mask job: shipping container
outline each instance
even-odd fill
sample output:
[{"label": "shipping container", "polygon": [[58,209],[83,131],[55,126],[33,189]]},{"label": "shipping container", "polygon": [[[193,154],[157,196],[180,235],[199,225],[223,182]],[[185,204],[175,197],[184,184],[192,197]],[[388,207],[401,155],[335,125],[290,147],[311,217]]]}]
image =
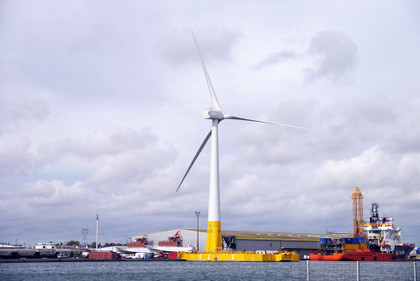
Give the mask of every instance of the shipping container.
[{"label": "shipping container", "polygon": [[340,240],[342,244],[353,244],[353,239],[351,238],[341,238]]},{"label": "shipping container", "polygon": [[353,240],[353,244],[356,244],[365,243],[365,238],[363,237],[354,237]]},{"label": "shipping container", "polygon": [[89,255],[89,259],[100,260],[114,260],[118,258],[117,253],[113,252],[90,252]]},{"label": "shipping container", "polygon": [[177,256],[177,252],[171,252],[169,253],[168,254],[168,259],[177,259],[178,257]]}]

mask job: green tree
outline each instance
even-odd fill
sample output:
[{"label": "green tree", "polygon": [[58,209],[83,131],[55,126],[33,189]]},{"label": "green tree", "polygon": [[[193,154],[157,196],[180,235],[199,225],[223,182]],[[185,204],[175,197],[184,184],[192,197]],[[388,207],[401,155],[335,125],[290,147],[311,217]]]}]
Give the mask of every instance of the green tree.
[{"label": "green tree", "polygon": [[[96,242],[91,242],[93,243],[89,246],[92,248],[96,248]],[[102,247],[101,243],[98,243],[98,248]]]},{"label": "green tree", "polygon": [[112,242],[110,243],[106,242],[108,243],[105,243],[105,247],[112,246],[122,246],[122,244],[120,243],[116,243]]},{"label": "green tree", "polygon": [[70,246],[76,246],[80,245],[80,242],[75,240],[72,240],[66,243],[68,244],[65,245]]}]

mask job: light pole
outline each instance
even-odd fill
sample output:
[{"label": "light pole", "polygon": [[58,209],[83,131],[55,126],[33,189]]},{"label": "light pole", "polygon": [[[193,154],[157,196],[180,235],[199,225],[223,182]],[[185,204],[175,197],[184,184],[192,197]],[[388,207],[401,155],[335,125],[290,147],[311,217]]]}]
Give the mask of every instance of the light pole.
[{"label": "light pole", "polygon": [[196,211],[195,213],[197,217],[197,251],[199,251],[199,219],[200,211]]},{"label": "light pole", "polygon": [[99,229],[99,217],[97,213],[96,220],[96,246],[95,244],[96,248],[97,249],[98,249],[98,245]]}]

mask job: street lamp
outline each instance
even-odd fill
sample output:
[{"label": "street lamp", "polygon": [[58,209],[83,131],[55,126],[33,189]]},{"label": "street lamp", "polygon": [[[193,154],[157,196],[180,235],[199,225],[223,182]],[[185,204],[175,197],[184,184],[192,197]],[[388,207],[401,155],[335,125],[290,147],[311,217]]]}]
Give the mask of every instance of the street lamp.
[{"label": "street lamp", "polygon": [[197,251],[199,251],[199,219],[200,211],[196,211],[195,213],[197,217]]}]

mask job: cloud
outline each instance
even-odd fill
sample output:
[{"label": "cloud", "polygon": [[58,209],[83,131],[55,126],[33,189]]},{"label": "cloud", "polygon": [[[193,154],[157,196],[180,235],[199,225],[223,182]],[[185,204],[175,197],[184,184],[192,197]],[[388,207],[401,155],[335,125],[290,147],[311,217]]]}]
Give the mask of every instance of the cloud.
[{"label": "cloud", "polygon": [[[211,104],[191,33],[193,28],[223,108],[230,114],[305,126],[306,130],[240,122],[223,122],[220,128],[220,171],[223,229],[311,232],[323,233],[327,229],[348,232],[351,226],[351,193],[357,183],[368,201],[379,201],[382,210],[394,216],[406,242],[416,242],[420,220],[409,211],[419,212],[419,121],[418,85],[415,74],[420,72],[418,54],[420,39],[414,35],[420,25],[418,17],[400,3],[383,5],[378,0],[368,4],[318,3],[295,5],[288,2],[263,4],[249,1],[231,4],[221,1],[198,4],[181,0],[173,4],[162,1],[120,3],[85,1],[60,2],[42,1],[27,3],[11,1],[2,10],[0,57],[0,208],[0,241],[13,241],[17,238],[31,243],[53,240],[60,242],[81,238],[80,228],[89,228],[91,242],[95,226],[95,216],[99,214],[103,241],[125,242],[126,237],[180,227],[195,227],[195,211],[200,210],[204,227],[207,210],[209,171],[209,146],[200,156],[181,189],[176,193],[176,188],[194,153],[209,129],[209,122],[201,119],[200,109]],[[371,13],[378,5],[382,5],[381,13]],[[279,9],[287,16],[279,18]]]},{"label": "cloud", "polygon": [[[52,180],[42,179],[26,182],[14,192],[7,192],[8,186],[1,186],[2,196],[0,200],[2,215],[11,216],[10,212],[14,212],[14,221],[4,221],[8,229],[17,227],[21,229],[24,221],[30,220],[34,223],[40,223],[40,217],[59,228],[80,227],[80,224],[86,223],[86,216],[100,212],[103,217],[116,220],[121,216],[126,216],[130,213],[134,213],[141,217],[151,214],[155,216],[171,212],[170,206],[175,203],[170,200],[175,192],[175,184],[170,171],[176,158],[176,152],[172,147],[162,148],[156,144],[156,136],[148,130],[137,132],[130,130],[121,130],[108,135],[101,133],[76,140],[69,139],[70,146],[61,141],[57,142],[52,155],[61,155],[60,158],[45,157],[45,150],[50,146],[46,145],[38,153],[43,155],[32,155],[36,157],[40,157],[46,162],[42,164],[46,167],[51,165],[64,167],[62,171],[58,170],[54,174],[57,178]],[[75,170],[68,160],[68,156],[79,157],[87,161],[96,160],[86,179],[81,179],[79,174],[73,174],[71,182],[67,184],[59,178],[70,170]],[[57,232],[46,226],[37,227],[37,231],[44,231],[44,235],[52,235]],[[181,195],[177,200],[181,206],[183,200]],[[44,167],[40,166],[36,168],[42,171]],[[61,213],[58,217],[54,209]],[[14,205],[21,206],[17,211]],[[84,161],[77,162],[82,166]],[[166,204],[168,208],[161,210]]]},{"label": "cloud", "polygon": [[324,77],[329,77],[336,81],[341,79],[354,68],[357,60],[358,48],[356,44],[343,32],[330,30],[323,30],[317,32],[311,39],[307,51],[286,50],[286,49],[270,54],[254,66],[254,70],[263,69],[274,65],[287,64],[289,71],[299,68],[304,74],[305,80],[312,81]]},{"label": "cloud", "polygon": [[[143,184],[149,180],[159,177],[161,173],[171,165],[176,155],[175,151],[172,149],[163,150],[149,147],[146,148],[132,149],[125,151],[106,161],[100,169],[96,170],[87,183],[93,189],[103,193],[118,193],[127,189],[130,184],[140,185]],[[155,189],[151,187],[153,191]]]},{"label": "cloud", "polygon": [[9,136],[0,136],[0,175],[5,176],[17,176],[25,174],[32,167],[34,159],[32,154],[29,151],[30,145],[30,141],[27,137]]},{"label": "cloud", "polygon": [[115,48],[118,41],[117,33],[113,25],[105,22],[100,23],[94,23],[90,26],[88,30],[81,34],[81,37],[77,38],[73,44],[70,48],[72,51],[79,52],[92,52],[102,49],[106,47],[110,47]]},{"label": "cloud", "polygon": [[[373,147],[356,157],[340,161],[329,160],[321,165],[321,167],[314,172],[313,188],[322,189],[326,186],[329,185],[339,188],[351,186],[365,185],[366,186],[376,186],[384,181],[382,177],[390,177],[393,173],[391,172],[396,170],[396,166],[392,159],[378,147]],[[387,178],[386,181],[392,185],[391,178]]]},{"label": "cloud", "polygon": [[[323,163],[319,168],[314,171],[310,185],[311,189],[317,190],[334,189],[342,190],[357,186],[360,187],[365,196],[370,201],[380,201],[391,208],[411,198],[419,198],[417,183],[419,178],[420,157],[420,153],[408,154],[396,159],[392,154],[380,147],[375,146],[352,158],[339,160],[340,161],[329,160]],[[410,204],[413,208],[418,209],[418,207]]]},{"label": "cloud", "polygon": [[87,159],[106,156],[107,155],[116,155],[130,149],[150,147],[154,146],[157,140],[156,136],[148,129],[143,129],[142,131],[138,132],[132,129],[122,129],[111,133],[107,133],[99,130],[83,138],[66,138],[57,140],[51,143],[45,143],[40,145],[38,149],[38,157],[40,162],[51,161],[55,161],[57,157],[62,157],[69,154],[75,156]]},{"label": "cloud", "polygon": [[[239,32],[234,31],[215,25],[211,25],[197,30],[193,30],[198,42],[202,54],[206,61],[212,62],[217,61],[224,61],[229,59],[233,47],[237,42],[240,36]],[[169,32],[159,37],[155,45],[160,51],[166,62],[172,65],[178,65],[190,61],[198,61],[198,56],[195,44],[192,36],[191,31],[185,30],[174,29]]]},{"label": "cloud", "polygon": [[[36,122],[41,122],[46,120],[50,113],[50,110],[48,104],[45,99],[39,98],[31,98],[24,101],[18,101],[0,100],[0,134],[12,130],[16,130],[17,127],[21,127],[29,123]],[[16,91],[17,89],[13,89]]]},{"label": "cloud", "polygon": [[339,78],[351,70],[354,66],[356,62],[358,50],[357,45],[345,34],[339,31],[325,30],[317,33],[311,40],[308,53],[312,55],[318,56],[314,66],[306,69],[306,77],[310,80],[314,80],[321,77],[330,76],[335,79]]},{"label": "cloud", "polygon": [[303,56],[293,51],[282,50],[284,51],[277,52],[270,55],[265,58],[254,67],[255,69],[259,69],[263,68],[280,63],[281,63],[288,60],[294,60],[298,59]]},{"label": "cloud", "polygon": [[19,194],[23,197],[28,197],[32,198],[36,197],[49,198],[54,195],[55,191],[53,185],[45,180],[41,180],[34,183],[28,183],[24,185],[20,190],[19,188]]},{"label": "cloud", "polygon": [[420,99],[415,99],[407,106],[403,112],[398,115],[398,119],[394,127],[395,133],[388,143],[388,144],[393,150],[401,152],[415,152],[420,150],[420,128],[418,125],[418,120],[420,120]]}]

